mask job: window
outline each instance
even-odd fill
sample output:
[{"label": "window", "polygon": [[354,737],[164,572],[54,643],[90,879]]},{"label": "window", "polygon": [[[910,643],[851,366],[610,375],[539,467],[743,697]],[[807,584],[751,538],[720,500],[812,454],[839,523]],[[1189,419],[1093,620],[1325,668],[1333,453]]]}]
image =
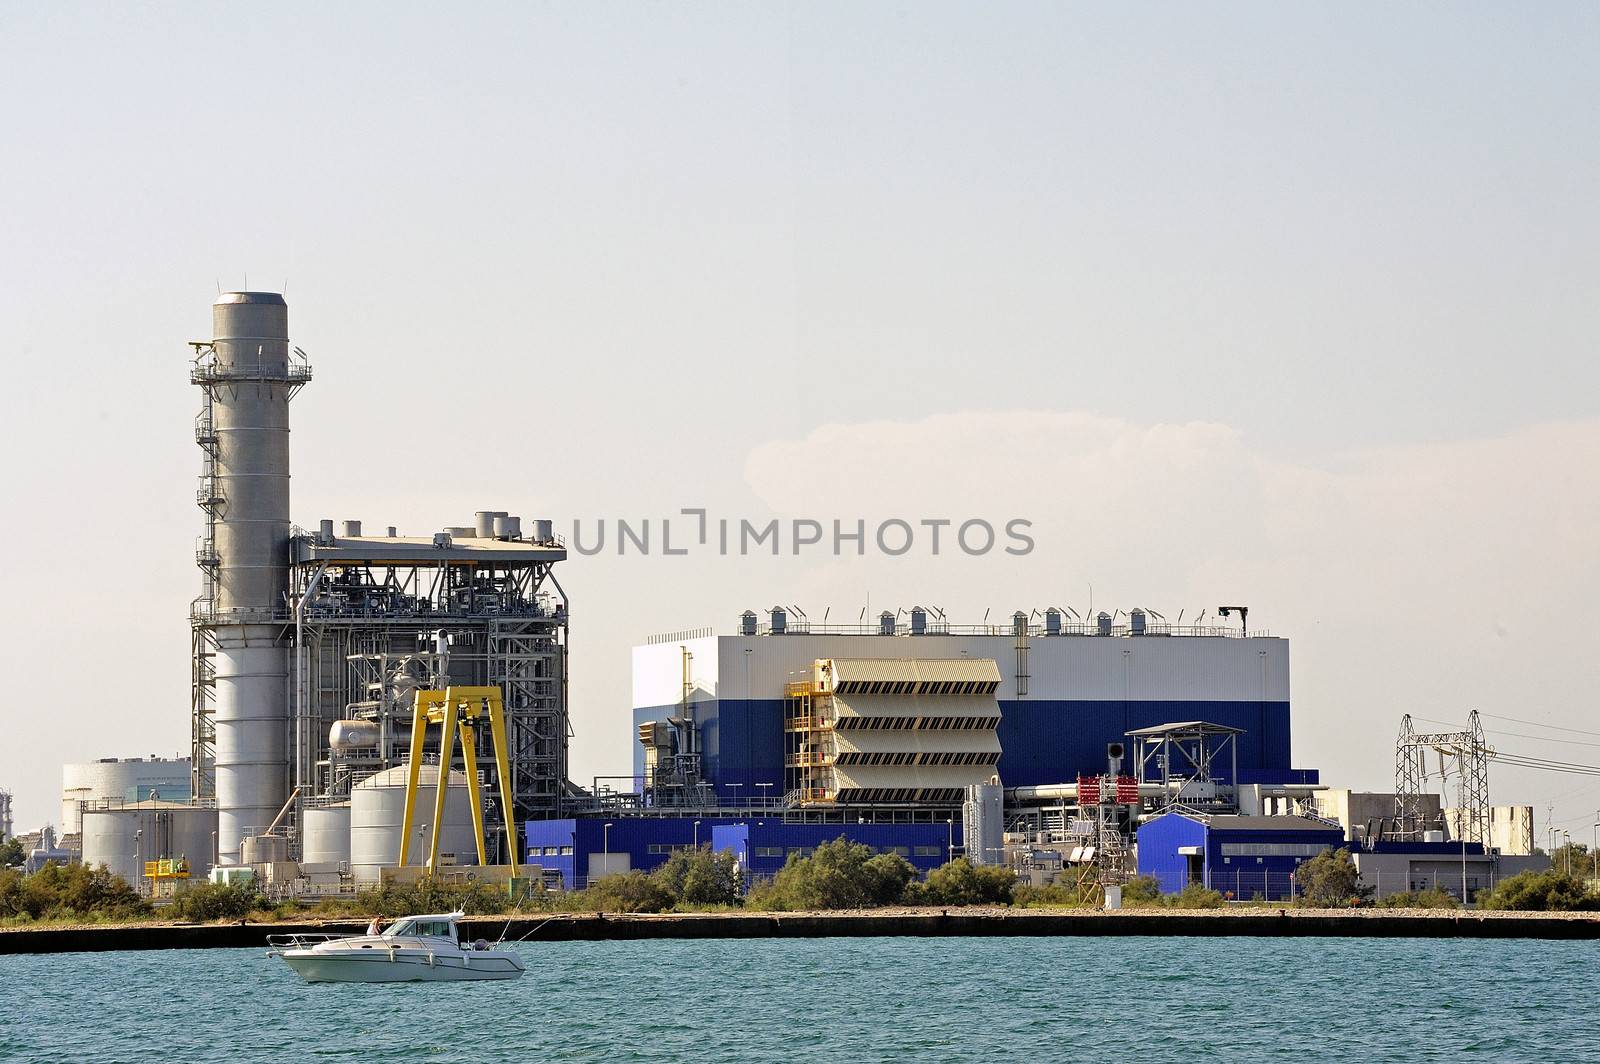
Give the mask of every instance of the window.
[{"label": "window", "polygon": [[768,846],[754,848],[754,856],[764,858],[780,858],[784,856],[784,848]]},{"label": "window", "polygon": [[1287,857],[1291,856],[1310,857],[1315,856],[1331,847],[1323,843],[1223,843],[1219,849],[1224,856],[1272,856]]},{"label": "window", "polygon": [[559,847],[559,856],[569,856],[573,855],[573,847],[569,845]]},{"label": "window", "polygon": [[937,857],[941,852],[941,847],[937,846],[917,846],[913,848],[914,855],[920,857]]},{"label": "window", "polygon": [[908,858],[911,854],[911,848],[906,846],[893,846],[888,848],[890,852]]}]

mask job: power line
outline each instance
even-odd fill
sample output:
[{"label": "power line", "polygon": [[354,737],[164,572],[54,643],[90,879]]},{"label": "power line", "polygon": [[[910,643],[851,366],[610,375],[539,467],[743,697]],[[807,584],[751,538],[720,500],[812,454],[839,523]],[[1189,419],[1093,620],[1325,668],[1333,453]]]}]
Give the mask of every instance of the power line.
[{"label": "power line", "polygon": [[1591,731],[1561,726],[1551,725],[1480,711],[1480,715],[1500,720],[1506,720],[1514,723],[1560,731],[1566,731],[1600,738],[1600,732]]}]

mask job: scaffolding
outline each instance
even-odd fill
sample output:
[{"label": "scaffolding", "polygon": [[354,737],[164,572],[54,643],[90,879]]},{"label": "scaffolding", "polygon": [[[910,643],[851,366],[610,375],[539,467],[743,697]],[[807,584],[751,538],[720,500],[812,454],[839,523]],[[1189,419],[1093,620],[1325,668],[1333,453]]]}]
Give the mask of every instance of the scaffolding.
[{"label": "scaffolding", "polygon": [[836,796],[825,784],[824,769],[833,763],[828,740],[833,728],[832,697],[824,685],[814,678],[786,683],[784,707],[786,805],[832,805]]}]

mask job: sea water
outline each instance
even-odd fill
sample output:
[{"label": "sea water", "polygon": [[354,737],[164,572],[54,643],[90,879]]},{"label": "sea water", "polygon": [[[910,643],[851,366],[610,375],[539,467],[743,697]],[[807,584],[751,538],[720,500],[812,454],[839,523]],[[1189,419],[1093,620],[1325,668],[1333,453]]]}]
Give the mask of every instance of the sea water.
[{"label": "sea water", "polygon": [[464,984],[306,984],[261,948],[0,956],[0,1062],[305,1061],[713,1061],[717,1062],[1034,1061],[1600,1061],[1590,1021],[1600,998],[1600,945],[1584,942],[1380,939],[1058,938],[894,938],[517,944],[529,972],[519,981]]}]

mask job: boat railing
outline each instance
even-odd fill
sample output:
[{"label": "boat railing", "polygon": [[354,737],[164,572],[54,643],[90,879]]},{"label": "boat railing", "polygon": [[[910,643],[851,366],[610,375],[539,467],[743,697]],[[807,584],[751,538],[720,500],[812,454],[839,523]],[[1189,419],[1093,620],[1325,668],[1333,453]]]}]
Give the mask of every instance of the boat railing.
[{"label": "boat railing", "polygon": [[303,949],[310,948],[320,943],[351,937],[347,934],[315,933],[296,933],[267,935],[267,942],[270,947],[281,949]]}]

